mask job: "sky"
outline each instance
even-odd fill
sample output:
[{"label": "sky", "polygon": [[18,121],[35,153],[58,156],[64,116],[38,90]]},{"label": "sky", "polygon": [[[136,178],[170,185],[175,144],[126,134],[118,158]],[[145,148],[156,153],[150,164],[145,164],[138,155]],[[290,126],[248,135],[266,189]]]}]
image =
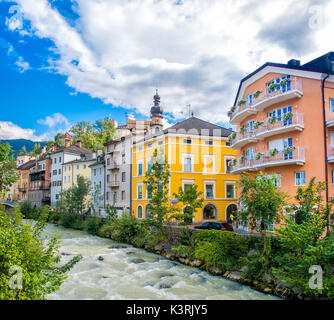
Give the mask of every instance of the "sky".
[{"label": "sky", "polygon": [[165,118],[163,125],[167,126],[188,117],[190,108],[196,117],[224,126],[229,126],[227,112],[233,104],[240,80],[266,62],[285,63],[292,58],[307,62],[334,49],[333,37],[334,23],[330,16],[334,9],[334,0],[265,0],[34,0],[0,1],[0,139],[17,139],[21,138],[39,141],[52,139],[58,132],[65,132],[75,123],[86,120],[91,122],[108,117],[117,120],[119,124],[125,124],[126,118],[149,119],[155,89],[159,90]]}]

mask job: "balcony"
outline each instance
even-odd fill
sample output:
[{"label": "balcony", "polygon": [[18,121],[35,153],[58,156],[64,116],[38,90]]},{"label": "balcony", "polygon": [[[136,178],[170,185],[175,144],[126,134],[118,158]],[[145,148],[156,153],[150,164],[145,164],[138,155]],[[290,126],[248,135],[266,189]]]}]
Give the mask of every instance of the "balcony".
[{"label": "balcony", "polygon": [[107,183],[108,187],[111,188],[118,188],[120,186],[120,182],[118,181],[111,181]]},{"label": "balcony", "polygon": [[327,159],[329,163],[334,163],[334,146],[329,146],[328,149],[328,154]]},{"label": "balcony", "polygon": [[282,115],[280,121],[276,121],[272,123],[267,119],[259,122],[263,124],[258,127],[251,132],[245,132],[244,134],[238,133],[233,141],[232,139],[231,148],[239,149],[248,144],[253,142],[257,142],[264,139],[275,135],[289,132],[294,131],[302,131],[304,128],[303,114],[296,112],[290,114],[290,118],[284,119],[284,115]]},{"label": "balcony", "polygon": [[301,98],[303,95],[302,80],[296,78],[292,78],[289,83],[283,86],[278,86],[274,91],[270,92],[269,87],[263,88],[260,92],[258,97],[253,99],[251,103],[249,101],[245,103],[235,107],[236,109],[232,114],[230,118],[230,122],[232,125],[236,125],[248,117],[249,115],[254,114],[274,104],[286,101],[292,99],[297,98]]},{"label": "balcony", "polygon": [[108,165],[107,166],[107,170],[118,170],[120,169],[120,165],[116,162],[112,162]]},{"label": "balcony", "polygon": [[29,190],[33,191],[44,190],[49,190],[51,186],[51,184],[50,182],[42,181],[34,181],[30,183]]},{"label": "balcony", "polygon": [[231,167],[231,173],[235,174],[239,174],[245,171],[258,171],[265,168],[282,166],[293,165],[304,165],[306,161],[304,149],[300,147],[296,147],[295,150],[288,152],[281,151],[274,155],[267,151],[259,157],[255,156],[255,158],[249,160],[245,159],[244,161],[240,162],[241,159],[238,159],[238,163],[234,166]]},{"label": "balcony", "polygon": [[23,192],[24,193],[28,191],[28,188],[26,184],[18,186],[18,188],[19,192]]}]

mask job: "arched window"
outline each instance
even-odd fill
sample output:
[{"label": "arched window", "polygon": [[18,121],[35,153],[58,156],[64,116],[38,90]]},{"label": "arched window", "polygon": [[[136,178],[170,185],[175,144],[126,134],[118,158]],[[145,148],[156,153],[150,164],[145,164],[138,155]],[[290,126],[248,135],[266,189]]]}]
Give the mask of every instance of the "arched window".
[{"label": "arched window", "polygon": [[153,208],[152,204],[148,204],[146,207],[145,212],[145,218],[148,219],[153,219]]},{"label": "arched window", "polygon": [[226,212],[226,219],[228,223],[233,223],[233,221],[235,217],[235,213],[237,210],[237,206],[235,204],[231,204],[227,207]]},{"label": "arched window", "polygon": [[137,215],[138,219],[142,219],[143,217],[143,213],[142,206],[138,206],[137,213]]},{"label": "arched window", "polygon": [[206,220],[215,220],[217,216],[217,211],[216,207],[212,204],[207,204],[203,209],[203,219]]}]

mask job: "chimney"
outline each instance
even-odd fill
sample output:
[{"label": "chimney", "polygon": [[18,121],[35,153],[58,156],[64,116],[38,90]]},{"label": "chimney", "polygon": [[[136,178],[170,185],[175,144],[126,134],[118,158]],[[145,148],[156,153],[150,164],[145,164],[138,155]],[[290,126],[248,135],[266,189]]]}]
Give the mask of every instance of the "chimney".
[{"label": "chimney", "polygon": [[81,148],[82,146],[82,144],[80,140],[78,140],[76,144],[77,147]]},{"label": "chimney", "polygon": [[289,60],[287,64],[290,66],[293,66],[300,67],[301,62],[299,61],[301,60],[292,59],[290,60]]}]

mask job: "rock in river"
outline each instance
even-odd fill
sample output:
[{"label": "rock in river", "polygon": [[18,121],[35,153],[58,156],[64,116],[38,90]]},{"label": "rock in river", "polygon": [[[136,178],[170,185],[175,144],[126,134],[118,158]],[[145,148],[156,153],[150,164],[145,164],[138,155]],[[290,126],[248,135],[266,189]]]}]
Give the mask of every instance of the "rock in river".
[{"label": "rock in river", "polygon": [[144,263],[145,261],[145,260],[138,258],[131,260],[130,262],[137,264]]}]

